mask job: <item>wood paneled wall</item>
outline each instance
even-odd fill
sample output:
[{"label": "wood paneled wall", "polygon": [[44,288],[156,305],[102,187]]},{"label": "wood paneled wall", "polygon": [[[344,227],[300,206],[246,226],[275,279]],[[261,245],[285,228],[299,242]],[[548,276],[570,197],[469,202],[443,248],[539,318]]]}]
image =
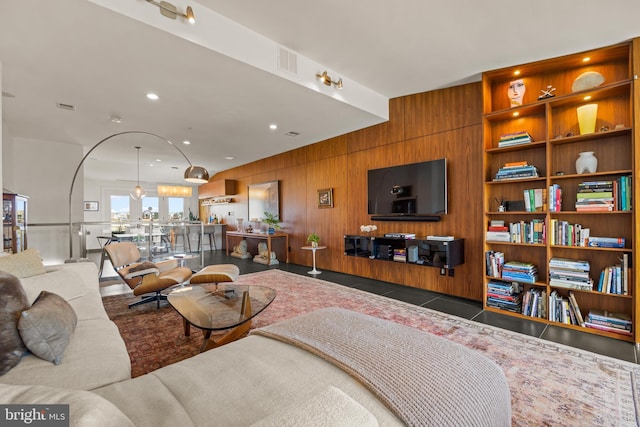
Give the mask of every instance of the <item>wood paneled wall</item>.
[{"label": "wood paneled wall", "polygon": [[[482,213],[482,94],[480,82],[398,98],[390,100],[390,118],[388,122],[360,130],[219,173],[211,179],[233,179],[237,181],[234,212],[247,212],[247,185],[274,180],[280,180],[280,207],[284,230],[290,233],[290,262],[311,266],[311,253],[301,250],[309,233],[314,232],[321,237],[321,244],[329,246],[327,250],[317,252],[318,269],[331,270],[421,288],[477,300],[482,299]],[[399,232],[415,233],[420,239],[430,234],[454,235],[465,240],[465,264],[455,268],[455,277],[441,276],[439,269],[384,261],[344,256],[343,235],[358,234],[360,225],[372,223],[367,211],[367,170],[441,158],[448,159],[449,213],[439,222],[376,222],[378,233]],[[317,208],[317,189],[333,188],[334,208]],[[225,220],[233,228],[236,218],[228,216]]]}]

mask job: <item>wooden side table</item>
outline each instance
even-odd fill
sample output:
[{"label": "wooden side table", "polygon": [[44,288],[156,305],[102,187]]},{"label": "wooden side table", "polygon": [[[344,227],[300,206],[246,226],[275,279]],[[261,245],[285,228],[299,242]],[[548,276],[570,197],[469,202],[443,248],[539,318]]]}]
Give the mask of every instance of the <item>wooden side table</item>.
[{"label": "wooden side table", "polygon": [[310,274],[316,275],[321,273],[322,272],[316,269],[316,252],[317,250],[326,249],[326,246],[319,246],[315,247],[309,246],[304,246],[300,249],[307,250],[311,250],[312,252],[313,264],[313,269],[307,273]]}]

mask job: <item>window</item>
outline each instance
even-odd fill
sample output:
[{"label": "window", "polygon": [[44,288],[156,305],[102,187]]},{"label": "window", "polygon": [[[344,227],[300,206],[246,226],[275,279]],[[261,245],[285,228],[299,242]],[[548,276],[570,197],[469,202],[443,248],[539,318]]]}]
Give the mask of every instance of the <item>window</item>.
[{"label": "window", "polygon": [[129,203],[130,199],[129,195],[124,196],[112,195],[111,198],[111,227],[112,231],[120,231],[120,224],[127,224],[130,220],[130,207]]},{"label": "window", "polygon": [[144,220],[150,220],[148,219],[158,220],[159,216],[159,197],[145,197],[142,201],[142,205],[143,209],[142,218]]},{"label": "window", "polygon": [[183,198],[168,197],[168,221],[179,221],[185,218],[184,211],[184,204],[185,199]]}]

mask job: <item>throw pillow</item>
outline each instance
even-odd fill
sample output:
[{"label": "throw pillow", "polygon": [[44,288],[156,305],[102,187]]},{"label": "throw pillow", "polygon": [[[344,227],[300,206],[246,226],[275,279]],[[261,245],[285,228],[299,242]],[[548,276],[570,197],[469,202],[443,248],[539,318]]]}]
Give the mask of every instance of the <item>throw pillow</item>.
[{"label": "throw pillow", "polygon": [[42,262],[39,252],[35,249],[27,249],[27,250],[8,256],[0,257],[0,270],[10,273],[20,278],[24,278],[46,273],[46,270]]},{"label": "throw pillow", "polygon": [[77,323],[77,315],[67,301],[58,295],[47,291],[42,291],[33,304],[31,308],[22,312],[18,322],[18,328],[23,341],[26,346],[32,353],[41,358],[52,362],[57,365],[61,363],[65,350],[71,339]]},{"label": "throw pillow", "polygon": [[29,308],[29,301],[21,284],[19,279],[13,275],[6,272],[0,271],[0,376],[3,375],[19,363],[22,357],[27,350],[20,336],[17,325],[18,319],[22,311]]},{"label": "throw pillow", "polygon": [[157,265],[152,262],[148,261],[144,261],[140,263],[129,268],[128,272],[130,273],[135,272],[142,271],[150,269],[157,269]]}]

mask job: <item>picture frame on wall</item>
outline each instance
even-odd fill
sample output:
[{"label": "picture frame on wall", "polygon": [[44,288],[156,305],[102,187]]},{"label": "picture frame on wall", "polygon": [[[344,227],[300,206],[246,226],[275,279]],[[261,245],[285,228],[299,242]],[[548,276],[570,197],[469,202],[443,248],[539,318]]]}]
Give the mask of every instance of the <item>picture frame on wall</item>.
[{"label": "picture frame on wall", "polygon": [[328,188],[324,189],[317,190],[317,200],[318,208],[334,208],[333,195],[333,188]]},{"label": "picture frame on wall", "polygon": [[97,201],[84,201],[84,211],[98,211],[99,209],[99,202]]}]

